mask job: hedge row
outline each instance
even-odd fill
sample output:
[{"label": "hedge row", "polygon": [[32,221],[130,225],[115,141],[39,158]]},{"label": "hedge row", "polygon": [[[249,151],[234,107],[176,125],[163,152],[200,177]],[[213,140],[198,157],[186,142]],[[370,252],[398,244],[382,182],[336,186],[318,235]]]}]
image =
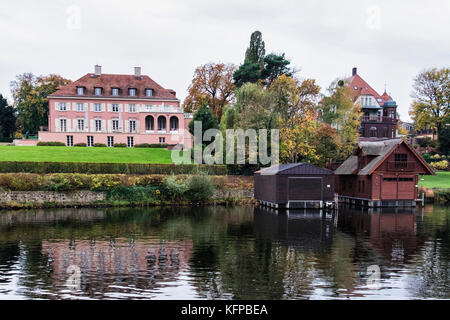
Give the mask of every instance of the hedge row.
[{"label": "hedge row", "polygon": [[191,174],[199,171],[207,173],[211,175],[227,175],[227,168],[223,165],[206,165],[184,164],[177,165],[175,164],[150,164],[128,163],[97,163],[75,162],[24,162],[0,161],[0,173],[7,173],[13,172],[36,173],[42,174],[51,173],[76,173],[99,174]]}]

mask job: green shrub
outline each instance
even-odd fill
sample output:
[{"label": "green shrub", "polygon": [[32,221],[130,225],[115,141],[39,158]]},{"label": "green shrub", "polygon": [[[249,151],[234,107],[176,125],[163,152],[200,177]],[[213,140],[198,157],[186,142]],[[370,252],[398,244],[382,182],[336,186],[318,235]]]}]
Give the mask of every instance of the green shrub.
[{"label": "green shrub", "polygon": [[173,175],[164,180],[165,194],[164,194],[167,199],[172,200],[178,200],[183,199],[183,198],[188,190],[188,187],[185,181],[182,180],[182,178]]},{"label": "green shrub", "polygon": [[20,162],[0,161],[0,173],[17,172],[38,173],[42,174],[51,173],[77,173],[100,174],[152,174],[191,174],[197,172],[206,172],[211,175],[227,175],[227,170],[226,166],[220,165],[204,165],[184,164],[180,165],[172,164],[150,164],[128,163],[98,163],[76,162]]},{"label": "green shrub", "polygon": [[441,160],[443,161],[439,161],[431,162],[430,165],[433,169],[438,170],[447,170],[448,166],[448,161],[446,160]]},{"label": "green shrub", "polygon": [[114,147],[121,148],[126,148],[127,146],[127,144],[125,143],[118,143],[114,144]]},{"label": "green shrub", "polygon": [[55,175],[51,175],[46,181],[44,187],[45,190],[56,191],[65,191],[74,190],[70,181],[65,175],[61,174],[57,174]]},{"label": "green shrub", "polygon": [[0,137],[0,143],[11,143],[13,142],[13,138],[4,137]]},{"label": "green shrub", "polygon": [[205,174],[195,174],[197,175],[192,175],[187,178],[187,182],[188,190],[186,193],[186,198],[191,202],[201,202],[210,199],[214,195],[215,187],[211,177]]},{"label": "green shrub", "polygon": [[159,199],[161,193],[156,187],[150,186],[145,187],[139,186],[128,187],[126,186],[118,186],[113,188],[107,192],[107,199],[112,200],[121,201],[125,201],[133,203],[146,203],[153,202]]},{"label": "green shrub", "polygon": [[136,148],[167,148],[168,146],[168,144],[155,144],[141,143],[143,144],[137,144],[133,146]]},{"label": "green shrub", "polygon": [[75,146],[73,147],[85,147],[88,145],[85,143],[77,143],[73,145]]},{"label": "green shrub", "polygon": [[37,143],[37,146],[65,146],[65,143],[59,142],[50,142],[52,141],[48,142],[40,141]]},{"label": "green shrub", "polygon": [[94,145],[92,146],[97,147],[107,147],[106,144],[100,143],[94,143]]}]

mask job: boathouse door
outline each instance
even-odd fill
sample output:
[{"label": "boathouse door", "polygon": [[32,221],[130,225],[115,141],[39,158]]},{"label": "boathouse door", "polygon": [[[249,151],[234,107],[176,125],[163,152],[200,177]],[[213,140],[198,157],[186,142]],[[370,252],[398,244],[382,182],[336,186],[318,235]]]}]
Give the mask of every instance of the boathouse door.
[{"label": "boathouse door", "polygon": [[292,201],[323,200],[323,177],[288,177],[288,201]]}]

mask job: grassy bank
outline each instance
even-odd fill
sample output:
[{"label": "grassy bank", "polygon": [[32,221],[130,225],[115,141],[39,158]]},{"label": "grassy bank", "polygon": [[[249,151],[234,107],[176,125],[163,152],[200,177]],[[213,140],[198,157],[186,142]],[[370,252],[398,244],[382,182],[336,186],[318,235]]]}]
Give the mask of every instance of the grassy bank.
[{"label": "grassy bank", "polygon": [[0,161],[25,161],[48,162],[81,162],[104,163],[143,163],[168,164],[172,164],[171,151],[163,148],[127,148],[77,147],[57,147],[35,146],[28,147],[6,146],[0,146]]},{"label": "grassy bank", "polygon": [[433,176],[426,176],[420,177],[424,180],[422,182],[421,178],[419,182],[419,187],[422,187],[436,189],[450,189],[450,172],[439,171]]}]

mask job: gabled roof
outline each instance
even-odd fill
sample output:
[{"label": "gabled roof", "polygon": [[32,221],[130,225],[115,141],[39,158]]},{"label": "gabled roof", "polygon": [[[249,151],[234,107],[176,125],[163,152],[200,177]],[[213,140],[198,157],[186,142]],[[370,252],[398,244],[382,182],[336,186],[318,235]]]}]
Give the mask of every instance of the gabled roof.
[{"label": "gabled roof", "polygon": [[332,175],[333,171],[315,166],[311,164],[302,162],[298,163],[275,165],[268,168],[264,168],[256,172],[262,175]]},{"label": "gabled roof", "polygon": [[365,141],[359,142],[358,147],[364,155],[376,156],[367,165],[358,171],[358,156],[354,155],[350,156],[342,165],[335,170],[335,174],[342,175],[350,175],[354,174],[363,175],[369,175],[373,173],[394,150],[399,144],[404,143],[426,168],[430,174],[434,174],[434,171],[422,157],[421,155],[417,153],[411,145],[403,139],[388,139],[390,140],[376,141]]},{"label": "gabled roof", "polygon": [[351,86],[352,91],[354,100],[355,100],[361,95],[370,95],[374,96],[375,99],[381,98],[381,96],[363,79],[357,74],[347,79],[348,84]]},{"label": "gabled roof", "polygon": [[94,88],[99,87],[103,88],[102,97],[112,97],[117,98],[117,96],[112,96],[112,88],[119,88],[119,98],[129,97],[128,92],[129,87],[137,89],[137,94],[131,98],[150,98],[145,96],[145,89],[153,89],[153,94],[151,99],[164,99],[177,100],[176,96],[169,90],[164,88],[147,76],[143,75],[138,78],[134,75],[110,74],[102,74],[97,76],[93,73],[89,73],[79,79],[65,86],[60,87],[57,91],[50,95],[50,97],[55,96],[77,96],[77,87],[84,87],[85,91],[83,97],[94,97]]}]

